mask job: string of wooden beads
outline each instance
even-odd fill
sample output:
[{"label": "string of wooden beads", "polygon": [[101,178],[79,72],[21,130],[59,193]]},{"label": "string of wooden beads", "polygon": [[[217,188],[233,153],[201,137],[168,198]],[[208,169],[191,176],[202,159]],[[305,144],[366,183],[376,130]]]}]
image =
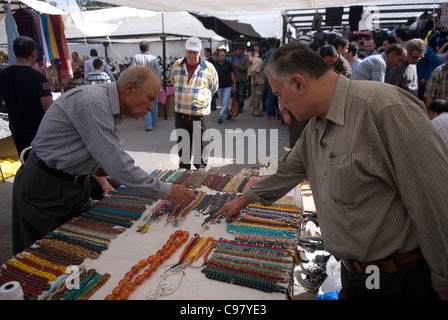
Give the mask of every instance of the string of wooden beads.
[{"label": "string of wooden beads", "polygon": [[[163,247],[155,254],[150,256],[146,259],[141,260],[138,264],[133,266],[129,272],[125,274],[124,278],[119,282],[117,287],[114,288],[111,294],[106,296],[104,300],[127,300],[134,289],[150,276],[160,265],[163,261],[167,259],[181,246],[188,240],[189,234],[187,231],[177,230],[169,238]],[[141,275],[137,275],[144,267],[147,267]]]}]

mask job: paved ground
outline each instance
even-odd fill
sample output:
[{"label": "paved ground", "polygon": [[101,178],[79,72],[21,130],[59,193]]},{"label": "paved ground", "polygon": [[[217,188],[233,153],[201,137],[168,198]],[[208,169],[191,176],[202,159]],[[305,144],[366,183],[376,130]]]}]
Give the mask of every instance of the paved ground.
[{"label": "paved ground", "polygon": [[[217,117],[220,110],[219,105],[217,111],[213,111],[211,115],[211,123],[210,127],[219,130],[225,143],[230,143],[225,137],[226,130],[235,129],[240,129],[250,137],[244,147],[240,144],[234,143],[233,154],[222,152],[225,159],[213,157],[209,160],[208,170],[218,171],[230,174],[236,174],[244,168],[258,168],[266,163],[261,156],[256,156],[256,163],[251,162],[251,158],[258,149],[254,149],[254,141],[259,142],[267,146],[266,150],[270,150],[270,137],[279,136],[273,142],[274,151],[280,156],[284,153],[284,147],[289,147],[289,138],[288,127],[279,120],[271,120],[266,117],[253,117],[248,109],[248,99],[244,112],[237,117],[228,121],[224,120],[223,124],[217,124]],[[174,118],[164,120],[162,116],[158,121],[158,126],[151,131],[145,131],[142,119],[125,118],[122,124],[118,126],[118,134],[121,140],[123,149],[133,157],[137,165],[149,173],[156,169],[174,169],[178,168],[176,152],[172,150],[176,143],[175,141],[170,141],[170,136],[174,128]],[[14,177],[7,179],[5,183],[0,183],[0,265],[11,257],[11,196]],[[314,205],[310,190],[304,188],[302,192],[304,204],[306,211],[314,211]],[[295,299],[314,299],[315,295],[304,292],[299,292]],[[267,130],[266,139],[267,143],[263,143],[263,129]],[[260,155],[267,155],[262,149]],[[241,160],[235,160],[240,156]]]}]

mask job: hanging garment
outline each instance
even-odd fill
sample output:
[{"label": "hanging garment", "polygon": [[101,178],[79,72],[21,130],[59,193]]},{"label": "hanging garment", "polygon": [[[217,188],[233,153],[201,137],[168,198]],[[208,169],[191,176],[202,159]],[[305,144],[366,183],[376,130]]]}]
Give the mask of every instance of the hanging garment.
[{"label": "hanging garment", "polygon": [[372,30],[373,28],[373,21],[374,17],[371,12],[370,12],[366,10],[362,15],[359,24],[359,30]]},{"label": "hanging garment", "polygon": [[16,38],[20,36],[19,35],[18,29],[10,8],[9,5],[5,4],[3,8],[5,12],[5,25],[7,37],[8,45],[8,65],[12,65],[16,63],[16,58],[13,51],[13,43]]},{"label": "hanging garment", "polygon": [[45,14],[48,28],[48,36],[47,40],[49,44],[49,48],[50,48],[52,56],[52,60],[56,60],[60,58],[60,57],[56,41],[54,32],[53,25],[51,20],[51,16],[47,14]]},{"label": "hanging garment", "polygon": [[43,58],[39,63],[40,66],[47,67],[52,64],[48,58],[48,49],[46,43],[46,39],[42,29],[42,21],[40,17],[35,11],[31,9],[26,9],[27,13],[32,17],[34,25],[35,25],[36,31],[39,41],[40,42],[35,45],[39,45],[43,56]]},{"label": "hanging garment", "polygon": [[321,29],[322,17],[318,12],[316,9],[316,12],[313,17],[313,20],[311,30],[316,31]]},{"label": "hanging garment", "polygon": [[60,58],[60,70],[61,78],[64,79],[73,78],[73,72],[71,63],[71,59],[67,44],[66,38],[64,33],[65,27],[61,15],[51,15],[51,20],[53,27],[54,34],[59,54]]},{"label": "hanging garment", "polygon": [[42,23],[42,29],[45,36],[46,41],[46,45],[48,53],[48,58],[50,61],[53,60],[49,38],[49,33],[47,17],[46,15],[42,13],[40,16]]},{"label": "hanging garment", "polygon": [[21,36],[27,36],[31,38],[35,41],[36,45],[36,55],[37,61],[41,62],[43,60],[43,56],[42,51],[40,47],[40,42],[38,34],[35,25],[33,17],[24,9],[18,9],[13,15],[15,21],[17,25],[18,31]]},{"label": "hanging garment", "polygon": [[360,22],[363,11],[363,6],[350,6],[349,11],[349,22],[350,30],[353,31],[358,31],[359,24],[359,20]]},{"label": "hanging garment", "polygon": [[344,7],[332,7],[330,8],[326,8],[325,22],[326,26],[341,26],[342,24],[342,17],[344,9]]}]

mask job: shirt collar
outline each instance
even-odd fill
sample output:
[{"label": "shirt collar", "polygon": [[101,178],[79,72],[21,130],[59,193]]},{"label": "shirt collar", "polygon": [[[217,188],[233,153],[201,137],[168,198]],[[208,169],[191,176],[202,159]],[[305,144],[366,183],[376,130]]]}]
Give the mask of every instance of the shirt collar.
[{"label": "shirt collar", "polygon": [[[203,69],[207,68],[207,64],[206,64],[205,60],[200,57],[200,61],[199,64],[202,69]],[[186,61],[186,57],[184,57],[181,62],[180,65],[182,66]]]},{"label": "shirt collar", "polygon": [[111,108],[113,115],[120,114],[120,108],[118,90],[118,86],[116,82],[112,82],[106,84],[108,95],[110,98],[111,104]]},{"label": "shirt collar", "polygon": [[349,89],[350,81],[346,76],[339,75],[336,83],[332,99],[329,110],[327,114],[326,119],[335,123],[339,125],[345,125],[345,116],[346,100],[348,89]]}]

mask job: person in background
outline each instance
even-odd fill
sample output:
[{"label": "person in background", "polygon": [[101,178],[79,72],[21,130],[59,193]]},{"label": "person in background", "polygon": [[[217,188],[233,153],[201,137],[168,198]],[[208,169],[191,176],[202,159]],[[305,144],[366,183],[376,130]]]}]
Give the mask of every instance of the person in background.
[{"label": "person in background", "polygon": [[84,60],[80,58],[77,52],[72,52],[72,65],[74,76],[74,78],[83,77],[84,64],[85,62]]},{"label": "person in background", "polygon": [[[178,152],[179,158],[179,168],[190,170],[192,154],[194,157],[193,165],[198,169],[205,169],[207,165],[207,156],[203,152],[208,142],[202,138],[204,133],[209,127],[212,96],[217,92],[219,84],[217,72],[213,64],[200,57],[202,49],[201,40],[197,37],[189,37],[185,43],[185,57],[177,60],[173,65],[171,75],[171,80],[174,86],[175,104],[175,126],[176,130],[183,129],[178,131],[178,148],[181,142],[185,144],[181,133],[184,131],[188,134],[188,143],[189,147],[187,151],[180,147]],[[200,141],[195,141],[195,150],[192,151],[194,126],[201,132]]]},{"label": "person in background", "polygon": [[380,54],[371,56],[364,58],[360,64],[352,71],[351,80],[370,80],[382,82],[385,82],[387,77],[387,70],[395,66],[400,64],[406,58],[407,54],[406,50],[402,47],[397,44],[391,46],[387,51]]},{"label": "person in background", "polygon": [[369,37],[364,40],[363,48],[364,47],[365,54],[365,58],[370,57],[368,56],[376,55],[378,54],[376,50],[375,42],[373,38],[372,38]]},{"label": "person in background", "polygon": [[235,70],[236,84],[236,93],[238,101],[239,109],[239,113],[243,113],[244,102],[246,95],[246,82],[250,65],[250,61],[248,55],[243,52],[243,46],[236,46],[234,49],[234,54],[231,59],[231,62]]},{"label": "person in background", "polygon": [[0,102],[4,102],[4,106],[0,103],[0,111],[8,113],[9,121],[9,126],[19,157],[25,148],[29,147],[37,132],[38,128],[45,113],[49,108],[53,102],[52,94],[50,89],[50,85],[46,77],[41,73],[32,68],[36,60],[36,43],[32,38],[25,36],[20,36],[14,40],[13,45],[14,54],[16,58],[15,64],[5,69],[0,72]]},{"label": "person in background", "polygon": [[432,101],[428,108],[429,117],[433,126],[436,131],[441,137],[448,147],[448,101],[443,99],[438,99],[433,101]]},{"label": "person in background", "polygon": [[[133,56],[132,59],[131,65],[142,65],[151,68],[161,77],[163,77],[158,63],[158,59],[150,53],[149,43],[146,41],[141,41],[139,45],[140,53]],[[157,126],[158,116],[158,98],[154,102],[154,106],[152,112],[148,112],[144,118],[145,131],[150,131]]]},{"label": "person in background", "polygon": [[339,37],[338,37],[334,40],[332,45],[335,47],[336,51],[340,53],[344,58],[346,54],[347,54],[349,46],[349,42],[348,39],[345,38],[341,36]]},{"label": "person in background", "polygon": [[[324,249],[341,261],[341,281],[340,300],[370,299],[387,300],[448,299],[448,252],[445,248],[448,237],[448,199],[445,188],[448,177],[448,148],[432,127],[422,101],[402,89],[376,81],[353,81],[335,73],[321,57],[305,45],[290,41],[275,52],[265,68],[273,91],[279,98],[280,105],[293,113],[299,121],[310,120],[295,146],[278,161],[278,168],[274,174],[265,176],[243,192],[242,196],[224,204],[215,216],[225,215],[228,220],[236,220],[248,204],[255,202],[271,205],[307,178],[312,188]],[[375,289],[366,285],[372,278],[375,272]]]},{"label": "person in background", "polygon": [[[278,98],[273,93],[269,82],[266,78],[265,83],[266,87],[265,90],[267,97],[266,106],[266,110],[267,118],[272,120],[276,120],[277,118],[278,104]],[[267,64],[269,60],[271,55],[280,47],[281,43],[279,39],[277,39],[274,44],[273,48],[269,50],[266,54],[265,60],[265,64]]]},{"label": "person in background", "polygon": [[326,63],[327,63],[337,72],[349,78],[351,77],[352,71],[349,62],[344,58],[340,52],[336,51],[336,48],[332,45],[325,45],[321,47],[321,48],[319,53]]},{"label": "person in background", "polygon": [[252,79],[251,81],[252,73],[252,65],[254,58],[258,56],[258,50],[256,51],[254,46],[252,46],[249,48],[249,52],[248,57],[249,57],[250,65],[248,71],[248,75],[246,83],[246,98],[250,97],[252,93],[252,85],[251,87]]},{"label": "person in background", "polygon": [[391,45],[396,44],[396,38],[393,36],[388,36],[383,39],[383,45],[379,47],[376,49],[379,54],[383,52],[387,51],[387,50]]},{"label": "person in background", "polygon": [[346,60],[349,62],[351,70],[353,71],[359,64],[362,60],[359,58],[358,53],[358,48],[356,43],[350,43],[348,50],[345,56]]},{"label": "person in background", "polygon": [[425,104],[427,109],[431,103],[435,100],[440,99],[448,100],[448,74],[447,63],[443,63],[433,70],[430,75],[427,83],[424,95],[425,99]]},{"label": "person in background", "polygon": [[44,116],[35,138],[32,143],[33,148],[24,164],[18,171],[14,179],[12,207],[13,247],[14,254],[21,252],[45,235],[70,219],[89,209],[91,204],[89,198],[91,192],[90,178],[93,174],[101,185],[105,196],[113,189],[103,172],[130,190],[155,199],[165,199],[187,206],[195,197],[192,191],[184,186],[168,184],[148,175],[145,171],[138,167],[128,153],[121,149],[120,140],[116,131],[117,122],[121,114],[136,118],[142,117],[151,109],[161,87],[161,79],[152,69],[142,66],[131,66],[121,72],[118,81],[100,85],[90,85],[78,86],[63,94],[55,101]]},{"label": "person in background", "polygon": [[93,64],[94,70],[87,75],[86,78],[86,83],[95,85],[99,84],[103,84],[111,82],[111,81],[108,75],[104,72],[103,71],[103,63],[101,59],[94,59]]},{"label": "person in background", "polygon": [[418,77],[416,64],[423,57],[426,52],[426,45],[424,41],[420,39],[411,39],[406,46],[407,55],[405,60],[401,64],[394,67],[390,69],[386,82],[390,84],[395,85],[411,93],[418,98]]},{"label": "person in background", "polygon": [[[98,58],[98,53],[96,49],[91,49],[90,52],[90,59],[86,60],[84,63],[84,80],[86,80],[87,74],[93,71],[94,70],[93,61]],[[103,64],[103,70],[109,77],[111,81],[111,82],[115,82],[116,80],[108,65],[108,64],[105,59],[99,58],[102,60]]]},{"label": "person in background", "polygon": [[432,72],[443,63],[442,61],[429,45],[426,48],[426,52],[424,56],[418,61],[417,65],[418,83],[419,81],[418,95],[419,99],[425,102],[425,93],[429,78]]},{"label": "person in background", "polygon": [[407,43],[411,40],[411,32],[408,30],[402,27],[400,27],[395,30],[395,36],[397,44],[399,44],[403,47],[406,47]]},{"label": "person in background", "polygon": [[[213,58],[211,48],[204,48],[204,59],[213,64],[215,64],[215,60]],[[217,110],[216,102],[217,94],[218,93],[215,93],[212,98],[211,105],[211,111],[213,111]]]},{"label": "person in background", "polygon": [[252,62],[251,71],[252,72],[251,76],[252,86],[251,90],[252,94],[249,104],[252,109],[252,115],[256,117],[263,117],[263,115],[260,111],[260,107],[262,100],[263,94],[265,87],[264,61],[266,53],[266,48],[259,48],[259,55],[254,57]]},{"label": "person in background", "polygon": [[437,50],[436,54],[440,59],[442,62],[443,63],[447,62],[446,58],[446,54],[448,46],[448,41],[447,41]]},{"label": "person in background", "polygon": [[223,121],[224,115],[226,115],[226,120],[230,120],[232,117],[229,108],[231,97],[232,92],[236,95],[236,82],[233,65],[228,61],[226,61],[226,51],[223,49],[219,49],[218,54],[218,61],[214,65],[218,75],[219,81],[219,87],[217,91],[218,96],[221,103],[221,110],[218,116],[218,124],[221,124]]}]

